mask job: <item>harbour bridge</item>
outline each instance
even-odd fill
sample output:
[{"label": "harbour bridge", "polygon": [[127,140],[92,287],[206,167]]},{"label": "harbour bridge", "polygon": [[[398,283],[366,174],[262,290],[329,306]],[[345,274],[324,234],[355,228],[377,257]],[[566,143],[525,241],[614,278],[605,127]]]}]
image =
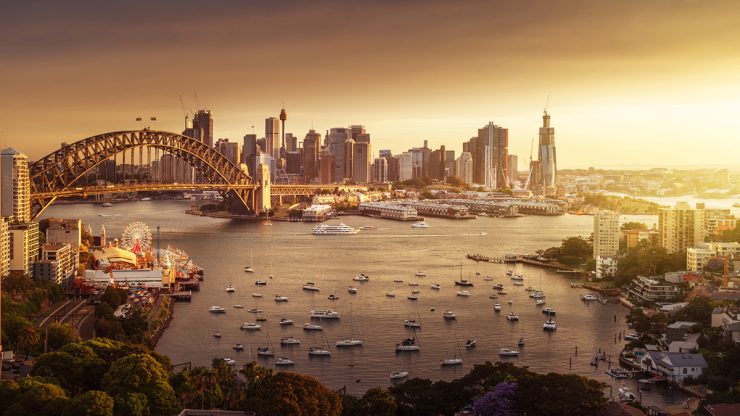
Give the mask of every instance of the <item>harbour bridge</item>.
[{"label": "harbour bridge", "polygon": [[[255,180],[245,166],[236,164],[215,149],[193,138],[172,132],[145,129],[104,133],[69,144],[63,143],[61,148],[31,164],[29,173],[32,210],[34,219],[59,198],[80,197],[127,192],[158,191],[216,190],[226,198],[235,199],[250,213],[256,216],[269,209],[271,196],[309,196],[324,191],[351,191],[365,188],[345,185],[312,185],[270,184],[268,180]],[[198,183],[181,183],[174,180],[174,176],[167,178],[160,174],[153,174],[154,164],[161,172],[162,168],[160,153],[183,162],[183,166],[190,166],[199,178]],[[122,180],[117,182],[115,168],[112,182],[98,180],[99,166],[108,160],[116,160],[117,156],[122,156]],[[147,175],[143,178],[140,167],[146,167]],[[128,153],[129,165],[125,162]],[[89,184],[91,175],[94,183]]]}]

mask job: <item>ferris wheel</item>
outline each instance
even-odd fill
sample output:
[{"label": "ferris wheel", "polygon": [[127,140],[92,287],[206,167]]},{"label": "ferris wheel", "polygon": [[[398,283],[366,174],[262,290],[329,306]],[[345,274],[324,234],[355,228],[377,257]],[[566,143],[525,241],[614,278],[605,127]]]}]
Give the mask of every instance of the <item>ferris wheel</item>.
[{"label": "ferris wheel", "polygon": [[138,254],[148,251],[151,246],[152,240],[152,236],[150,228],[144,223],[140,221],[136,221],[127,225],[123,231],[120,244],[122,248]]}]

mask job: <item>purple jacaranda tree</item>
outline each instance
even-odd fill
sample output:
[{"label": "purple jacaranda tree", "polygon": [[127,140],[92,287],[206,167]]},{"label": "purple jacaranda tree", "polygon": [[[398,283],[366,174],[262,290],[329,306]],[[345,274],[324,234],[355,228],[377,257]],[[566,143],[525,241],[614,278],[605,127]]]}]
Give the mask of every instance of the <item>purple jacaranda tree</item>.
[{"label": "purple jacaranda tree", "polygon": [[487,392],[474,403],[474,408],[477,416],[515,416],[515,404],[514,399],[517,387],[517,383],[511,382],[500,382],[492,390]]}]

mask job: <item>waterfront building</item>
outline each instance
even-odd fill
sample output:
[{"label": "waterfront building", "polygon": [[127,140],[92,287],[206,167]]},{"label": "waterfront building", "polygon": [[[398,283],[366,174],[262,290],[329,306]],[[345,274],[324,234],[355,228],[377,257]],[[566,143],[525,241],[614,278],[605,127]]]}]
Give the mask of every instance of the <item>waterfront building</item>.
[{"label": "waterfront building", "polygon": [[415,208],[401,205],[382,202],[362,202],[359,206],[359,212],[362,214],[383,218],[398,220],[414,220],[418,218],[418,214]]},{"label": "waterfront building", "polygon": [[555,195],[557,167],[557,163],[554,128],[550,126],[550,116],[546,110],[543,113],[543,125],[539,128],[538,164],[540,172],[538,176],[540,183],[537,184],[542,187],[544,195]]},{"label": "waterfront building", "polygon": [[241,160],[241,148],[240,143],[236,142],[230,142],[228,138],[223,139],[218,139],[215,147],[217,151],[223,155],[230,161],[238,166]]},{"label": "waterfront building", "polygon": [[463,152],[458,158],[456,162],[456,172],[457,176],[461,178],[465,184],[473,184],[473,158],[471,153],[467,152]]},{"label": "waterfront building", "polygon": [[702,375],[704,369],[709,367],[703,355],[680,352],[647,351],[640,361],[640,367],[644,371],[661,375],[672,381],[682,381],[687,377],[691,377],[695,379]]},{"label": "waterfront building", "polygon": [[607,277],[612,277],[616,276],[618,269],[618,261],[616,256],[602,256],[600,255],[596,257],[595,274],[596,278],[601,279]]},{"label": "waterfront building", "polygon": [[712,242],[708,243],[702,243],[695,246],[687,248],[686,253],[687,269],[691,271],[702,271],[709,261],[714,258],[720,256],[725,256],[729,257],[734,256],[736,259],[740,252],[740,243],[736,242]]},{"label": "waterfront building", "polygon": [[7,277],[10,273],[10,252],[9,231],[8,224],[5,218],[0,217],[0,279]]},{"label": "waterfront building", "polygon": [[613,256],[617,254],[619,249],[620,228],[619,221],[619,214],[615,212],[604,210],[600,210],[594,213],[593,238],[593,258],[597,258],[600,256]]},{"label": "waterfront building", "polygon": [[386,183],[389,181],[388,174],[388,159],[381,157],[375,159],[372,165],[372,182],[377,183]]},{"label": "waterfront building", "polygon": [[199,110],[193,117],[192,128],[195,134],[193,138],[202,142],[208,146],[213,148],[213,124],[214,126],[213,113],[209,110]]},{"label": "waterfront building", "polygon": [[354,144],[353,155],[353,171],[352,178],[356,183],[361,184],[370,183],[372,178],[371,173],[371,145],[365,138],[369,139],[369,135],[365,134],[358,138],[363,141],[358,141]]},{"label": "waterfront building", "polygon": [[310,183],[316,182],[319,176],[319,161],[321,142],[321,135],[312,129],[305,135],[303,143],[303,167],[305,182]]},{"label": "waterfront building", "polygon": [[418,201],[420,202],[412,202],[403,205],[414,207],[419,215],[423,215],[450,218],[461,218],[469,216],[468,208],[463,205],[457,205],[442,203],[433,203]]},{"label": "waterfront building", "polygon": [[1,196],[0,205],[0,213],[2,217],[9,218],[11,222],[26,223],[31,221],[30,179],[29,174],[29,164],[27,156],[12,148],[7,148],[0,152],[0,192]]},{"label": "waterfront building", "polygon": [[23,275],[29,275],[32,271],[32,265],[38,259],[39,249],[39,227],[38,223],[17,223],[9,225],[9,265],[11,272],[18,272]]},{"label": "waterfront building", "polygon": [[660,244],[670,253],[679,252],[683,253],[689,247],[696,246],[704,241],[705,233],[705,213],[703,207],[691,208],[686,202],[678,202],[674,208],[661,208],[659,212],[659,220],[658,229],[660,233]]},{"label": "waterfront building", "polygon": [[634,299],[641,302],[664,302],[676,300],[680,297],[680,291],[678,287],[663,280],[641,276],[636,277],[627,288],[628,294]]},{"label": "waterfront building", "polygon": [[313,204],[306,208],[302,212],[302,220],[307,221],[316,222],[323,221],[331,215],[332,209],[331,205],[323,204]]}]

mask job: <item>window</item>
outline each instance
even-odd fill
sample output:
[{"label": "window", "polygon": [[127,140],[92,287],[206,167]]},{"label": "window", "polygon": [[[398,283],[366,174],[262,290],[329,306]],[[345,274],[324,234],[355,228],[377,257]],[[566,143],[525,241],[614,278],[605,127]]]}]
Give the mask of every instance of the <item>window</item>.
[{"label": "window", "polygon": [[687,374],[687,368],[683,368],[683,374]]}]

